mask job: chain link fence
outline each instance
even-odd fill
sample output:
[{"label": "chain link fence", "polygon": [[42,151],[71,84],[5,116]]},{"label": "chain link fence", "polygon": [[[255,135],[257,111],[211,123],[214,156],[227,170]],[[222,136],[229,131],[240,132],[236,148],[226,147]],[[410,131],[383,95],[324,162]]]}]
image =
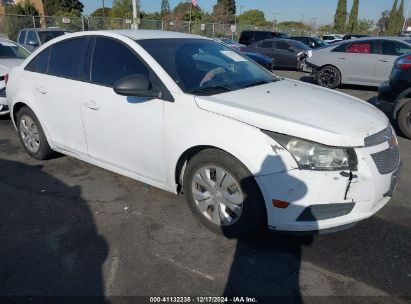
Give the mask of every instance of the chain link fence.
[{"label": "chain link fence", "polygon": [[[74,17],[38,16],[18,15],[0,15],[0,35],[8,38],[12,40],[16,40],[19,31],[24,28],[51,28],[56,27],[72,32],[94,30],[123,29],[130,29],[135,28],[132,19],[120,18],[86,17],[88,16]],[[186,33],[190,33],[208,37],[226,37],[234,40],[238,40],[239,36],[243,30],[272,30],[286,33],[291,36],[311,36],[313,33],[309,31],[297,31],[292,29],[272,27],[260,27],[249,25],[238,25],[214,23],[206,23],[190,22],[179,20],[150,20],[142,19],[137,25],[139,29],[174,31]]]}]

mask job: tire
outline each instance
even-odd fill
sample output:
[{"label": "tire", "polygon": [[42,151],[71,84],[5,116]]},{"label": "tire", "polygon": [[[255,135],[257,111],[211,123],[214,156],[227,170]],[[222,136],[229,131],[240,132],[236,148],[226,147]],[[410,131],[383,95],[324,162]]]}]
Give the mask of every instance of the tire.
[{"label": "tire", "polygon": [[398,126],[402,133],[406,138],[411,139],[411,102],[407,102],[400,110],[397,119]]},{"label": "tire", "polygon": [[[237,238],[252,234],[262,227],[266,224],[266,210],[264,200],[257,184],[254,178],[247,168],[239,161],[231,155],[223,151],[215,149],[206,149],[196,154],[188,163],[184,173],[183,182],[183,189],[185,197],[193,212],[207,228],[216,233],[224,235],[230,238]],[[204,179],[200,176],[208,176]]]},{"label": "tire", "polygon": [[316,81],[319,86],[325,87],[330,89],[334,89],[340,86],[341,82],[341,74],[339,70],[335,67],[333,66],[324,66],[317,71],[315,77]]},{"label": "tire", "polygon": [[44,160],[49,158],[53,155],[53,151],[50,147],[40,123],[33,111],[27,107],[23,107],[18,111],[16,125],[17,125],[19,137],[25,151],[32,157],[39,160]]}]

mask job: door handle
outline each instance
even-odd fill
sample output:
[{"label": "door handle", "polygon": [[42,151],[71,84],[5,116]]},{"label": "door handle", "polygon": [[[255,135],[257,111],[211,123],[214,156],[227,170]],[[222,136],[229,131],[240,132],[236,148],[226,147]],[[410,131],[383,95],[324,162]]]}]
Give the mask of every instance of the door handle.
[{"label": "door handle", "polygon": [[37,85],[39,86],[36,86],[35,90],[39,93],[42,94],[46,94],[47,92],[45,88],[41,85]]},{"label": "door handle", "polygon": [[388,60],[384,60],[382,59],[377,61],[382,62],[386,63],[390,61]]},{"label": "door handle", "polygon": [[344,57],[338,57],[338,59],[346,60],[348,58]]},{"label": "door handle", "polygon": [[90,109],[95,110],[99,110],[99,107],[95,101],[91,100],[88,101],[83,103],[83,106]]}]

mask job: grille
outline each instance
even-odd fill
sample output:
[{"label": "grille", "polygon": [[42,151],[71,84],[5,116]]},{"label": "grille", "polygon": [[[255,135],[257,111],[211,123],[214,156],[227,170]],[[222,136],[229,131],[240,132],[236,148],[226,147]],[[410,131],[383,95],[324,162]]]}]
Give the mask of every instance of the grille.
[{"label": "grille", "polygon": [[0,90],[0,97],[6,97],[6,88],[4,88]]},{"label": "grille", "polygon": [[364,140],[366,148],[367,147],[375,146],[381,144],[390,140],[393,135],[393,133],[392,129],[390,125],[387,125],[389,126],[385,129],[377,133],[367,137]]},{"label": "grille", "polygon": [[380,174],[386,174],[390,173],[394,171],[398,168],[400,157],[399,149],[397,145],[393,145],[389,149],[370,155],[373,159]]}]

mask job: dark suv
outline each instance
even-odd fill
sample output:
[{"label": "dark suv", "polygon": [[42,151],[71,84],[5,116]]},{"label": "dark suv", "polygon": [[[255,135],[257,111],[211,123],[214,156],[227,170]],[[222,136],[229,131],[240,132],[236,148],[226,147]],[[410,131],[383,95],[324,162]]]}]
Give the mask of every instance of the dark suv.
[{"label": "dark suv", "polygon": [[278,32],[262,31],[250,31],[246,30],[241,33],[239,41],[240,44],[249,45],[262,40],[277,38],[286,38],[290,37],[287,34]]},{"label": "dark suv", "polygon": [[395,61],[394,66],[388,81],[381,84],[379,88],[379,97],[376,106],[388,114],[393,119],[397,121],[399,128],[405,137],[411,139],[411,52],[400,57]]}]

